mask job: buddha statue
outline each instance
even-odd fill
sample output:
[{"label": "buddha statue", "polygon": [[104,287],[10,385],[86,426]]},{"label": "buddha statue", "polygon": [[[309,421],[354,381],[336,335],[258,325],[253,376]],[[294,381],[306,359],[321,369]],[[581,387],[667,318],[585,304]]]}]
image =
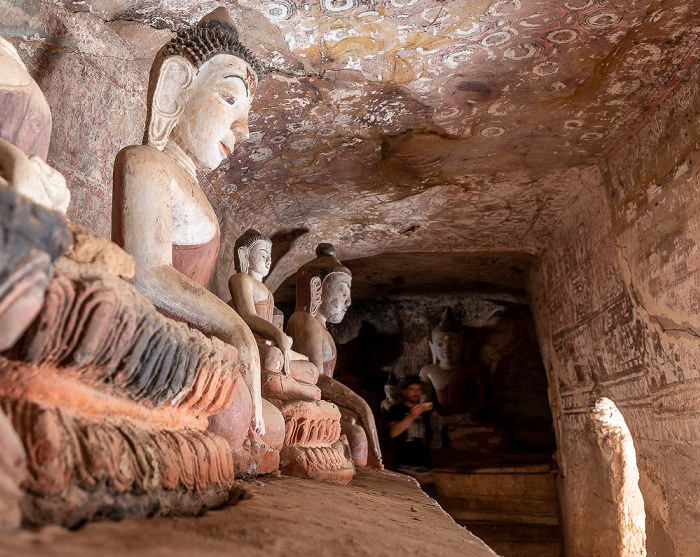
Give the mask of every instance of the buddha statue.
[{"label": "buddha statue", "polygon": [[[239,364],[250,394],[253,428],[260,436],[266,432],[260,383],[260,363],[258,345],[245,321],[229,306],[206,288],[218,255],[220,234],[217,216],[198,182],[197,171],[212,171],[232,152],[236,144],[249,138],[248,114],[257,89],[261,68],[253,56],[238,40],[238,33],[225,8],[218,8],[200,21],[196,27],[183,30],[157,54],[151,69],[148,96],[146,129],[143,144],[124,148],[117,155],[114,168],[113,240],[134,257],[135,275],[131,282],[166,316],[182,321],[237,348]],[[221,418],[244,429],[242,418],[238,415]],[[233,404],[228,412],[238,412]]]},{"label": "buddha statue", "polygon": [[256,230],[248,230],[236,241],[234,253],[235,274],[229,278],[229,287],[232,298],[230,304],[250,327],[258,342],[262,368],[262,391],[264,398],[280,410],[284,418],[285,439],[280,451],[281,470],[286,474],[341,483],[348,483],[354,475],[353,462],[346,457],[350,447],[341,439],[342,428],[340,411],[334,404],[320,400],[322,391],[316,386],[319,376],[318,368],[303,355],[291,350],[292,340],[274,322],[277,315],[273,295],[261,281],[270,270],[271,240]]},{"label": "buddha statue", "polygon": [[400,402],[401,400],[401,394],[399,386],[396,381],[394,374],[392,372],[384,386],[385,400],[383,400],[380,406],[383,417],[387,417],[392,406]]},{"label": "buddha statue", "polygon": [[432,392],[430,398],[435,398],[435,410],[442,416],[450,416],[458,414],[467,414],[473,419],[481,418],[489,413],[487,389],[488,381],[488,371],[482,366],[471,362],[467,358],[471,345],[465,331],[446,308],[440,323],[433,329],[429,345],[435,362],[422,368],[419,375]]},{"label": "buddha statue", "polygon": [[381,455],[374,416],[365,400],[343,384],[333,379],[337,355],[336,345],[327,328],[326,323],[340,323],[351,303],[351,272],[335,258],[336,251],[332,244],[320,243],[316,251],[317,257],[299,269],[296,278],[296,308],[289,320],[286,332],[293,338],[295,348],[307,357],[321,372],[317,385],[321,388],[322,399],[335,403],[341,410],[343,432],[347,435],[355,464],[382,468]]},{"label": "buddha statue", "polygon": [[0,130],[0,178],[11,188],[42,207],[66,213],[70,200],[70,194],[63,176],[46,163],[51,133],[52,119],[48,104],[41,90],[31,76],[11,43],[0,36]]},{"label": "buddha statue", "polygon": [[207,431],[208,417],[229,408],[240,391],[248,392],[236,365],[238,349],[164,316],[124,278],[133,276],[133,259],[115,245],[70,222],[56,208],[63,210],[68,198],[54,195],[50,186],[59,175],[44,165],[51,121],[46,102],[17,57],[0,41],[0,155],[0,353],[0,530],[21,523],[37,525],[52,522],[73,528],[94,517],[156,516],[170,514],[200,514],[205,509],[219,506],[229,499],[235,471],[231,447],[224,438]]},{"label": "buddha statue", "polygon": [[71,196],[63,176],[46,163],[52,124],[50,109],[44,96],[11,43],[0,36],[0,220],[4,223],[0,243],[0,352],[10,348],[33,321],[44,303],[44,292],[52,274],[51,262],[67,250],[69,244],[65,218],[53,211],[65,214]]},{"label": "buddha statue", "polygon": [[488,388],[489,374],[486,368],[471,361],[469,355],[471,351],[471,340],[464,329],[453,317],[450,311],[446,309],[440,323],[433,329],[429,343],[433,356],[433,363],[425,366],[421,369],[419,375],[426,387],[427,399],[433,401],[436,412],[431,417],[431,426],[433,430],[432,448],[440,448],[445,441],[454,449],[476,452],[498,452],[507,449],[510,443],[506,432],[490,415],[490,409]]},{"label": "buddha statue", "polygon": [[232,299],[229,303],[248,325],[256,337],[260,351],[262,374],[262,392],[264,396],[280,400],[321,400],[321,390],[315,386],[318,379],[318,370],[305,356],[291,350],[292,340],[273,321],[275,313],[274,296],[261,280],[270,272],[272,240],[252,228],[239,237],[234,247],[234,261],[236,273],[231,276],[228,283]]}]

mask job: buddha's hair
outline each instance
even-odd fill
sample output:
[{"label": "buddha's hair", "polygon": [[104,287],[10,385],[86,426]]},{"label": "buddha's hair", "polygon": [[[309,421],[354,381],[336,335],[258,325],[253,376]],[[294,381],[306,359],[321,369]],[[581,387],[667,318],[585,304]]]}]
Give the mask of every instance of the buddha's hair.
[{"label": "buddha's hair", "polygon": [[250,249],[257,243],[263,241],[272,244],[271,239],[255,229],[247,229],[236,241],[234,247],[234,266],[236,271],[241,271],[241,263],[239,255],[239,248],[244,247]]},{"label": "buddha's hair", "polygon": [[457,320],[450,307],[445,307],[440,323],[432,330],[431,335],[437,332],[448,333],[448,332],[460,334],[464,339],[470,338],[470,336],[459,320]]},{"label": "buddha's hair", "polygon": [[328,276],[342,274],[346,276],[348,281],[352,279],[352,272],[336,258],[336,250],[332,243],[321,243],[315,248],[317,257],[299,268],[296,275],[296,310],[309,312],[315,316],[321,303],[321,289]]},{"label": "buddha's hair", "polygon": [[179,31],[176,36],[163,48],[162,53],[163,57],[174,56],[181,56],[186,58],[198,69],[206,62],[217,54],[227,54],[235,56],[245,61],[255,72],[259,80],[264,70],[263,66],[248,49],[239,42],[237,29],[225,21],[211,20],[190,28]]}]

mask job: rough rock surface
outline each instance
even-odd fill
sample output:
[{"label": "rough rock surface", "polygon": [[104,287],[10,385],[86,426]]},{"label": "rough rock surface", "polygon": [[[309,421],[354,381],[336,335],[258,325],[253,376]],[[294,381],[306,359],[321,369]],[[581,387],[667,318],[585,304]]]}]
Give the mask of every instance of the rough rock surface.
[{"label": "rough rock surface", "polygon": [[196,518],[133,520],[116,523],[91,523],[74,532],[48,526],[36,532],[26,531],[4,536],[0,551],[3,557],[13,555],[63,557],[86,557],[107,551],[115,557],[133,555],[134,551],[145,557],[167,554],[174,557],[190,555],[212,556],[235,553],[262,557],[327,554],[344,556],[371,555],[392,557],[398,554],[471,557],[495,557],[494,553],[467,530],[459,526],[407,476],[362,469],[350,485],[344,486],[289,477],[260,479],[239,483],[248,492],[239,503]]},{"label": "rough rock surface", "polygon": [[[613,470],[601,457],[597,441],[588,424],[588,407],[600,396],[610,399],[621,412],[633,440],[640,475],[639,484],[646,512],[647,555],[680,556],[696,554],[700,539],[696,524],[700,506],[694,494],[700,489],[700,478],[695,465],[700,456],[699,435],[700,381],[699,340],[700,233],[697,220],[700,186],[697,114],[700,110],[700,71],[693,66],[687,82],[637,131],[630,143],[609,157],[598,178],[564,213],[552,233],[550,248],[543,254],[541,267],[532,274],[533,307],[549,381],[549,389],[558,443],[564,532],[568,556],[585,556],[619,547],[619,533],[608,527],[614,523],[617,506],[608,479]],[[589,537],[591,530],[601,535]]]}]

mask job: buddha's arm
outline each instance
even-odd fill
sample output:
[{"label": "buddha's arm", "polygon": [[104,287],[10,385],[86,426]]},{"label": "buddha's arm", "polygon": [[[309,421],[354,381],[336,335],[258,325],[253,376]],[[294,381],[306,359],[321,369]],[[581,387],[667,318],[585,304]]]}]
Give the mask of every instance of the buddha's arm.
[{"label": "buddha's arm", "polygon": [[216,296],[172,267],[172,213],[169,172],[145,152],[134,151],[130,153],[124,150],[116,157],[114,174],[115,188],[120,188],[123,196],[123,235],[124,249],[134,257],[136,269],[133,283],[154,305],[237,348],[244,377],[250,390],[253,403],[253,425],[260,433],[264,432],[264,425],[262,420],[259,353],[253,336],[241,317],[230,307]]},{"label": "buddha's arm", "polygon": [[232,296],[232,306],[253,332],[257,333],[267,339],[274,341],[280,349],[284,351],[290,349],[292,343],[290,338],[282,331],[272,323],[258,316],[255,308],[254,295],[255,279],[246,274],[238,273],[230,277],[229,282],[229,289]]},{"label": "buddha's arm", "polygon": [[425,401],[431,401],[435,400],[433,384],[431,379],[428,365],[420,369],[419,377],[423,383]]},{"label": "buddha's arm", "polygon": [[321,374],[316,385],[321,389],[322,397],[325,399],[350,409],[356,413],[361,420],[368,437],[370,449],[379,467],[381,467],[382,458],[374,416],[369,406],[365,400],[347,386],[325,375]]},{"label": "buddha's arm", "polygon": [[320,374],[323,374],[323,334],[322,327],[315,318],[306,312],[300,311],[296,311],[290,318],[288,323],[286,332],[293,340],[294,349],[298,352],[306,356],[317,368]]}]

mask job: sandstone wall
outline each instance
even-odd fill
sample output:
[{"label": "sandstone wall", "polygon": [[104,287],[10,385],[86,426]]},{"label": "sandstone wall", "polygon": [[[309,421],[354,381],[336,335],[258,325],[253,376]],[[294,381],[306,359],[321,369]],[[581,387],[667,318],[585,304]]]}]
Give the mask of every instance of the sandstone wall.
[{"label": "sandstone wall", "polygon": [[700,476],[697,464],[700,454],[700,224],[698,220],[700,181],[697,114],[700,110],[700,73],[696,70],[660,107],[655,107],[630,133],[630,140],[619,145],[600,168],[597,180],[590,180],[553,229],[549,247],[544,251],[540,268],[532,274],[531,293],[543,354],[550,379],[550,400],[554,411],[562,471],[562,501],[568,557],[624,555],[625,539],[613,530],[617,509],[612,492],[611,467],[598,449],[589,407],[602,395],[611,399],[624,416],[636,448],[641,490],[645,502],[648,555],[666,557],[696,555],[700,540],[698,527]]}]

